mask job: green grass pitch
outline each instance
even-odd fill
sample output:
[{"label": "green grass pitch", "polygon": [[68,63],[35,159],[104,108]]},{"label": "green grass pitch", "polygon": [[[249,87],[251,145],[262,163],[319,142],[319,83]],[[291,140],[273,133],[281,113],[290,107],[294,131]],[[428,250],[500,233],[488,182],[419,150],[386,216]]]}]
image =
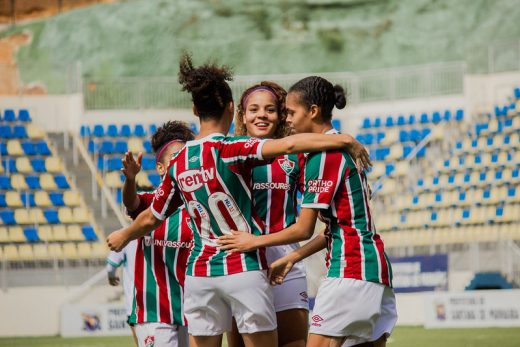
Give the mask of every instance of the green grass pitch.
[{"label": "green grass pitch", "polygon": [[[419,346],[424,347],[483,347],[492,346],[509,347],[516,347],[520,346],[520,328],[492,328],[470,329],[435,329],[427,330],[423,328],[415,327],[397,327],[394,332],[387,345],[390,347],[415,347]],[[36,337],[38,338],[0,338],[0,346],[33,347],[123,347],[134,346],[131,337],[109,337],[87,338]]]}]

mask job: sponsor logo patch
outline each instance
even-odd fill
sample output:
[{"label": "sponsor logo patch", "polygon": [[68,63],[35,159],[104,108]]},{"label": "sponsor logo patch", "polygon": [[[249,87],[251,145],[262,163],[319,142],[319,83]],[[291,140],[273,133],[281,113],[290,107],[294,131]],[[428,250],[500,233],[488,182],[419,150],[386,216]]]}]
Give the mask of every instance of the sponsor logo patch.
[{"label": "sponsor logo patch", "polygon": [[200,168],[186,171],[182,173],[178,176],[177,180],[181,189],[186,192],[192,192],[202,187],[206,183],[214,179],[215,179],[215,169],[213,168],[208,169]]},{"label": "sponsor logo patch", "polygon": [[307,183],[307,191],[310,193],[327,193],[331,191],[331,187],[333,186],[333,181],[331,180],[327,180],[318,179],[314,180],[309,180]]}]

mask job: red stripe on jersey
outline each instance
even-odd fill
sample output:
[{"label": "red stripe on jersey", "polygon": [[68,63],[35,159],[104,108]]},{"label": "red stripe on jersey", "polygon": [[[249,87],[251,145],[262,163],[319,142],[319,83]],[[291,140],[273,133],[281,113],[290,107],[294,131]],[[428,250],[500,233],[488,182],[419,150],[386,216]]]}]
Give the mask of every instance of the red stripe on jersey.
[{"label": "red stripe on jersey", "polygon": [[[273,189],[270,191],[271,197],[271,206],[268,206],[269,220],[269,232],[275,232],[284,229],[285,215],[285,197],[288,191],[284,189]],[[271,182],[280,182],[287,183],[287,175],[277,162],[276,160],[274,163],[270,165],[271,171]]]},{"label": "red stripe on jersey", "polygon": [[[154,266],[153,271],[155,275],[157,284],[158,292],[159,310],[158,314],[161,322],[169,322],[173,319],[170,315],[170,301],[168,293],[168,286],[166,278],[166,269],[164,265],[165,261],[163,253],[164,247],[154,244],[153,247]],[[162,223],[162,225],[154,231],[153,238],[157,240],[165,240],[166,223]]]},{"label": "red stripe on jersey", "polygon": [[138,241],[138,246],[136,251],[135,266],[134,274],[135,292],[136,305],[137,315],[137,321],[140,322],[144,321],[144,313],[145,313],[143,309],[138,309],[144,307],[144,256],[143,249],[144,237],[141,237]]},{"label": "red stripe on jersey", "polygon": [[203,248],[203,251],[198,257],[194,264],[194,275],[197,276],[209,276],[207,269],[207,262],[208,264],[210,258],[217,253],[217,248],[212,246],[207,246],[206,244]]}]

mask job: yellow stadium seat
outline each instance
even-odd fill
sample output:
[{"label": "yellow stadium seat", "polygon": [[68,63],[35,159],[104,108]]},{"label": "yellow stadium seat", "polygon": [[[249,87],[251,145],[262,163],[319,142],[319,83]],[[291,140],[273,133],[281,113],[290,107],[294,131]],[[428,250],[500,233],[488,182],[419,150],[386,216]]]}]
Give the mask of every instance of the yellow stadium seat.
[{"label": "yellow stadium seat", "polygon": [[44,130],[32,123],[26,125],[26,128],[28,136],[31,139],[42,139],[45,137],[45,133]]},{"label": "yellow stadium seat", "polygon": [[35,194],[35,202],[37,206],[44,207],[48,207],[53,205],[51,201],[47,192],[43,191],[37,191]]},{"label": "yellow stadium seat", "polygon": [[92,257],[92,249],[90,244],[86,242],[82,242],[78,244],[77,248],[77,252],[78,252],[77,256],[82,259],[88,259]]},{"label": "yellow stadium seat", "polygon": [[57,224],[59,225],[53,225],[52,229],[53,239],[53,240],[58,241],[64,241],[68,240],[66,226],[62,224]]},{"label": "yellow stadium seat", "polygon": [[513,118],[513,128],[516,129],[520,129],[520,116],[519,118],[518,116]]},{"label": "yellow stadium seat", "polygon": [[86,208],[82,207],[77,207],[73,209],[73,221],[76,223],[87,223],[90,221],[90,217],[89,212]]},{"label": "yellow stadium seat", "polygon": [[67,234],[68,240],[73,241],[84,241],[85,239],[80,226],[78,225],[70,225],[68,226],[67,227]]},{"label": "yellow stadium seat", "polygon": [[146,172],[142,171],[138,173],[136,177],[136,182],[139,187],[151,187],[153,186],[150,181]]},{"label": "yellow stadium seat", "polygon": [[13,226],[9,228],[9,240],[12,242],[26,242],[27,240],[25,236],[22,228],[18,226]]},{"label": "yellow stadium seat", "polygon": [[99,242],[97,242],[92,244],[92,258],[99,258],[101,259],[106,258],[107,254],[108,254],[108,250],[105,243]]},{"label": "yellow stadium seat", "polygon": [[395,128],[393,128],[385,131],[385,136],[382,140],[380,144],[384,146],[387,146],[391,145],[395,143],[399,140],[399,129]]},{"label": "yellow stadium seat", "polygon": [[52,233],[52,229],[51,225],[42,225],[38,227],[38,235],[41,241],[54,241],[54,239]]},{"label": "yellow stadium seat", "polygon": [[45,159],[45,166],[47,171],[51,173],[58,173],[63,172],[63,165],[61,159],[58,157],[49,157]]},{"label": "yellow stadium seat", "polygon": [[128,141],[128,148],[130,152],[134,153],[145,152],[145,151],[142,140],[139,138],[135,137],[131,137]]},{"label": "yellow stadium seat", "polygon": [[63,223],[71,223],[74,221],[71,208],[66,207],[62,207],[58,209],[58,216],[62,224]]},{"label": "yellow stadium seat", "polygon": [[5,259],[9,261],[14,261],[19,260],[19,254],[17,246],[13,245],[8,245],[3,248],[4,257]]},{"label": "yellow stadium seat", "polygon": [[68,259],[77,259],[78,255],[78,253],[76,245],[73,243],[65,243],[63,246],[63,253],[65,258]]},{"label": "yellow stadium seat", "polygon": [[[385,164],[382,162],[376,162],[373,167],[372,171],[370,173],[370,177],[377,178],[381,177],[381,176],[385,175]],[[118,175],[119,178],[119,173],[117,173]]]},{"label": "yellow stadium seat", "polygon": [[8,191],[6,194],[6,200],[7,206],[12,207],[22,207],[24,206],[19,193],[15,191]]},{"label": "yellow stadium seat", "polygon": [[19,252],[19,256],[20,260],[33,260],[34,258],[33,247],[29,244],[22,244],[24,245],[20,245],[18,250]]},{"label": "yellow stadium seat", "polygon": [[7,227],[0,227],[0,243],[5,243],[9,242],[9,236]]},{"label": "yellow stadium seat", "polygon": [[12,139],[7,141],[7,149],[8,155],[13,156],[21,156],[25,154],[21,145],[20,141],[16,139]]},{"label": "yellow stadium seat", "polygon": [[[4,170],[3,165],[0,164],[0,173],[4,173]],[[0,248],[1,250],[1,246]]]},{"label": "yellow stadium seat", "polygon": [[79,206],[81,202],[81,197],[78,191],[68,190],[66,192],[65,190],[63,197],[65,205],[70,206]]},{"label": "yellow stadium seat", "polygon": [[392,176],[400,177],[408,175],[410,170],[410,165],[408,162],[402,161],[400,161],[396,163],[395,169],[392,173]]},{"label": "yellow stadium seat", "polygon": [[57,186],[55,182],[54,177],[52,174],[47,173],[43,173],[40,177],[40,184],[43,190],[53,190],[57,189]]},{"label": "yellow stadium seat", "polygon": [[14,214],[15,219],[17,224],[24,224],[22,225],[29,224],[33,224],[33,223],[30,217],[29,212],[27,209],[23,208],[18,208],[20,209],[15,209]]},{"label": "yellow stadium seat", "polygon": [[20,157],[16,159],[16,168],[18,172],[23,173],[29,173],[33,172],[33,169],[29,159],[27,158],[29,157]]},{"label": "yellow stadium seat", "polygon": [[[109,172],[105,177],[105,181],[108,187],[111,188],[120,188],[123,186],[123,182],[121,180],[121,176],[119,171],[112,171],[114,172]],[[371,172],[372,176],[373,172]]]},{"label": "yellow stadium seat", "polygon": [[472,147],[472,139],[469,137],[464,137],[462,146],[464,150],[468,152],[471,151]]},{"label": "yellow stadium seat", "polygon": [[12,187],[16,190],[27,190],[28,188],[25,178],[23,175],[16,173],[18,174],[12,174],[11,177],[11,183]]},{"label": "yellow stadium seat", "polygon": [[63,253],[63,249],[61,245],[59,244],[50,244],[48,247],[48,252],[50,257],[52,258],[59,259],[63,258],[64,254]]},{"label": "yellow stadium seat", "polygon": [[499,127],[499,124],[497,119],[495,118],[488,123],[488,132],[493,133],[497,132]]},{"label": "yellow stadium seat", "polygon": [[396,144],[391,147],[390,148],[390,152],[387,158],[387,161],[393,161],[402,158],[404,152],[403,151],[403,146],[400,144]]},{"label": "yellow stadium seat", "polygon": [[37,224],[46,224],[47,222],[47,220],[44,215],[42,210],[38,208],[32,208],[29,213],[30,219],[32,223]]},{"label": "yellow stadium seat", "polygon": [[50,258],[49,253],[47,245],[43,244],[37,244],[33,246],[33,249],[34,259],[39,260],[44,260]]}]

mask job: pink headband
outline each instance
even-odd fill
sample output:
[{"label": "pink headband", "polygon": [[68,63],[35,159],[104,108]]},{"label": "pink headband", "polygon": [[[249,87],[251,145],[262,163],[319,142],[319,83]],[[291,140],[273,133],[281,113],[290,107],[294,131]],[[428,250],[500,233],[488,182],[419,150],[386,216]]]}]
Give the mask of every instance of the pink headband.
[{"label": "pink headband", "polygon": [[242,105],[243,108],[245,109],[247,102],[251,95],[258,91],[266,91],[270,93],[276,100],[278,98],[271,88],[264,86],[258,86],[249,92],[244,98]]},{"label": "pink headband", "polygon": [[162,146],[157,153],[156,158],[156,162],[160,162],[159,161],[161,157],[161,156],[166,148],[170,145],[177,142],[185,142],[180,140],[175,139],[171,141],[170,141]]}]

